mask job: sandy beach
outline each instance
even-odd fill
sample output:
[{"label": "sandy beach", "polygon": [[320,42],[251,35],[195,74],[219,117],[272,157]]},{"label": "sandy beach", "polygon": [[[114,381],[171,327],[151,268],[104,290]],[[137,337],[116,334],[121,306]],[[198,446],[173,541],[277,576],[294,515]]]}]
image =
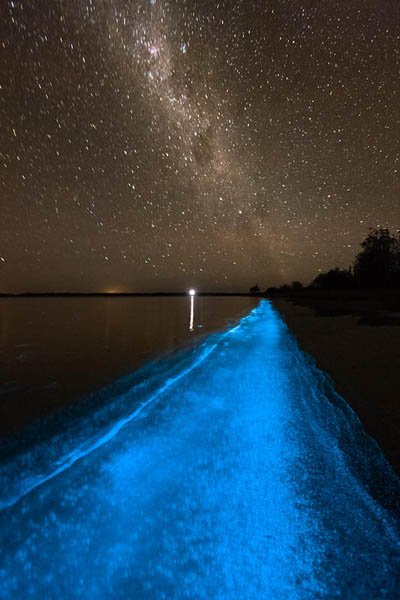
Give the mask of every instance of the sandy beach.
[{"label": "sandy beach", "polygon": [[317,316],[312,308],[294,304],[285,299],[274,299],[273,304],[279,311],[304,351],[312,355],[316,360],[318,367],[330,375],[334,381],[336,389],[349,403],[358,415],[367,431],[379,444],[395,469],[400,473],[400,351],[400,326],[374,326],[359,324],[359,319],[355,316]]}]

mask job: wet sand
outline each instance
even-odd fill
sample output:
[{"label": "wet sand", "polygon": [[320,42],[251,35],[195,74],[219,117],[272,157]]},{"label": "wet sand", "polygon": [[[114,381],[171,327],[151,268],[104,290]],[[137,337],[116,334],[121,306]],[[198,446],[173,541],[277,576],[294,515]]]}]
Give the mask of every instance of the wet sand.
[{"label": "wet sand", "polygon": [[348,402],[357,413],[368,433],[376,440],[395,469],[400,475],[400,327],[391,325],[373,326],[359,324],[359,318],[351,315],[339,316],[317,316],[312,308],[294,304],[287,300],[279,298],[273,300],[273,304],[279,311],[304,351],[312,355],[316,360],[318,367],[330,375],[334,381],[336,389]]}]

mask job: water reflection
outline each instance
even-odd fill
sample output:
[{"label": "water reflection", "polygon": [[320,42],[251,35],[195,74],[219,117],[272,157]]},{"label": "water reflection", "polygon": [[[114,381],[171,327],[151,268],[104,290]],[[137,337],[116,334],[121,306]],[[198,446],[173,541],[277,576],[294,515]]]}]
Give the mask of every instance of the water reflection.
[{"label": "water reflection", "polygon": [[21,425],[61,407],[66,406],[80,396],[99,388],[132,371],[147,361],[194,340],[197,336],[225,326],[249,311],[257,302],[250,297],[202,297],[196,296],[196,322],[202,324],[202,330],[194,322],[194,297],[190,297],[191,302],[190,327],[188,327],[188,297],[142,298],[31,298],[0,299],[0,435],[20,429]]},{"label": "water reflection", "polygon": [[190,303],[190,316],[189,331],[193,331],[194,327],[194,300],[196,293],[195,289],[191,289],[190,291],[189,289]]}]

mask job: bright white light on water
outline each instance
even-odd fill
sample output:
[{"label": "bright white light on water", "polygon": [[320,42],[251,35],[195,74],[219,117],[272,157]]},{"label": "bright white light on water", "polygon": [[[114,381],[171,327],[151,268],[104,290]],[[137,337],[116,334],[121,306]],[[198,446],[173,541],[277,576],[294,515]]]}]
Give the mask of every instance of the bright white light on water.
[{"label": "bright white light on water", "polygon": [[194,289],[190,289],[192,290],[189,290],[190,300],[190,319],[189,330],[192,331],[193,331],[194,327],[194,298],[196,293]]}]

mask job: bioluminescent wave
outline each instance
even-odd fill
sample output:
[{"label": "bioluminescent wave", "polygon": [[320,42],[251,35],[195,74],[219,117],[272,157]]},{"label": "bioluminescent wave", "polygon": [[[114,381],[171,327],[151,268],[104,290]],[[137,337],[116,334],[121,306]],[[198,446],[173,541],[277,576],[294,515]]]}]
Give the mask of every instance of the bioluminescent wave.
[{"label": "bioluminescent wave", "polygon": [[264,301],[234,328],[209,337],[199,346],[152,364],[105,392],[103,402],[89,412],[69,421],[66,430],[35,444],[1,465],[0,478],[1,523],[0,590],[1,598],[86,598],[307,599],[311,598],[398,599],[400,586],[400,530],[398,510],[400,483],[373,440],[367,436],[355,414],[335,392],[329,380],[301,350],[283,322],[268,302]]}]

